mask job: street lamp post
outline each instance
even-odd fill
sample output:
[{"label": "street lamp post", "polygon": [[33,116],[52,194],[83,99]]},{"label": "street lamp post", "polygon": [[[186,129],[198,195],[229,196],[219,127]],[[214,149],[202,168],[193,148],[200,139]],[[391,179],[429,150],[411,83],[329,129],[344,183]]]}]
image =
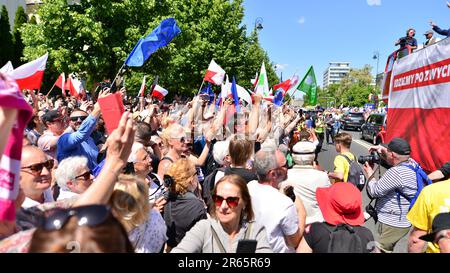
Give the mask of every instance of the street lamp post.
[{"label": "street lamp post", "polygon": [[374,61],[376,58],[377,62],[377,65],[375,79],[375,85],[377,85],[378,70],[379,66],[379,52],[377,51],[375,51],[373,57]]},{"label": "street lamp post", "polygon": [[257,31],[261,31],[263,28],[263,24],[262,26],[263,20],[261,17],[257,17],[259,18],[256,18],[255,22],[255,26],[254,26]]}]

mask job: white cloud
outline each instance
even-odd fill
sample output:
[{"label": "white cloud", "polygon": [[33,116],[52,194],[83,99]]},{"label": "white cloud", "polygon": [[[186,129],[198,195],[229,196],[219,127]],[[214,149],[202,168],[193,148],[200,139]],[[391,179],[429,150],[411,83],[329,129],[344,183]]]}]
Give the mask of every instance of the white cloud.
[{"label": "white cloud", "polygon": [[381,0],[366,0],[368,5],[371,6],[381,6]]},{"label": "white cloud", "polygon": [[286,64],[277,64],[273,66],[276,68],[274,69],[279,70],[284,70],[290,65]]},{"label": "white cloud", "polygon": [[305,16],[304,18],[303,16],[299,18],[298,23],[300,24],[304,24],[306,21]]}]

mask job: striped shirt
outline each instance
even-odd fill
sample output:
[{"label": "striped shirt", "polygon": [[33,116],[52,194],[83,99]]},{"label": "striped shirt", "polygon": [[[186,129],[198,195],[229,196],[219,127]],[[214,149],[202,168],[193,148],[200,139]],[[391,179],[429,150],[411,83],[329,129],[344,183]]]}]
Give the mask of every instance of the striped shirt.
[{"label": "striped shirt", "polygon": [[406,164],[411,165],[415,167],[418,163],[411,158],[406,162],[390,168],[378,181],[372,180],[368,182],[367,188],[369,193],[373,198],[377,198],[375,208],[378,213],[378,218],[380,222],[394,227],[405,228],[410,227],[411,223],[406,218],[409,208],[409,201],[402,196],[400,196],[400,204],[396,190],[398,190],[410,198],[414,197],[417,189],[416,173],[405,165]]}]

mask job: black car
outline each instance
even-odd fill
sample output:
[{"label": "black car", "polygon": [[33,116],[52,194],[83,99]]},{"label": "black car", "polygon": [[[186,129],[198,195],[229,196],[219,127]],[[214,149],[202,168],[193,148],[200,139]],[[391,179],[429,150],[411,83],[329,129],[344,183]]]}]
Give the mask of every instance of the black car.
[{"label": "black car", "polygon": [[382,140],[379,136],[378,138],[380,132],[384,131],[386,127],[386,118],[387,118],[386,114],[382,113],[380,114],[371,114],[368,118],[366,122],[361,126],[361,139],[365,139],[369,140],[375,145],[379,144],[383,141]]},{"label": "black car", "polygon": [[362,112],[350,112],[346,114],[345,114],[342,119],[341,122],[341,128],[345,130],[349,129],[350,128],[354,129],[359,130],[364,123],[364,117]]}]

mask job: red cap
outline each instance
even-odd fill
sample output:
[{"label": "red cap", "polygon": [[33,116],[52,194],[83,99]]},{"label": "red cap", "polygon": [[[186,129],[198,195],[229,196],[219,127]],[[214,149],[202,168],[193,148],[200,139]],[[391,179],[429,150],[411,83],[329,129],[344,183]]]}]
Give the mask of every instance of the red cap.
[{"label": "red cap", "polygon": [[338,182],[327,188],[318,188],[316,191],[316,197],[323,216],[326,222],[333,225],[336,225],[345,223],[354,226],[361,226],[365,221],[362,209],[362,194],[353,184],[345,182]]}]

